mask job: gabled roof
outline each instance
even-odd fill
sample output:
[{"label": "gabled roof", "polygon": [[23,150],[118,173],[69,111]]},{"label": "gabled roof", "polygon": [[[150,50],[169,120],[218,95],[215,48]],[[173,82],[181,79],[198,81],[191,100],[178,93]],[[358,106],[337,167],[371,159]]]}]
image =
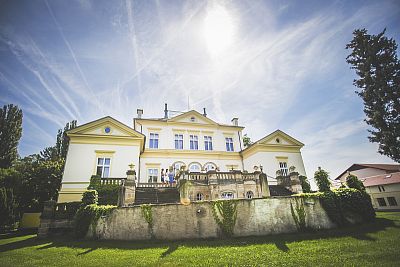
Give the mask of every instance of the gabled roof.
[{"label": "gabled roof", "polygon": [[[244,151],[248,150],[256,146],[262,145],[265,146],[287,146],[296,147],[300,148],[304,146],[304,144],[296,139],[290,136],[284,132],[278,129],[264,137],[260,139],[244,149],[245,150],[241,150]],[[275,144],[268,144],[273,140],[277,138],[284,138],[287,143],[288,144],[284,144],[275,142]]]},{"label": "gabled roof", "polygon": [[67,135],[69,136],[80,135],[99,135],[101,134],[97,134],[91,133],[92,130],[100,127],[104,125],[106,125],[114,127],[118,130],[120,134],[118,135],[122,136],[126,136],[139,138],[143,139],[144,135],[130,127],[119,121],[115,119],[110,116],[106,116],[97,120],[81,125],[75,128],[68,131],[67,130]]},{"label": "gabled roof", "polygon": [[175,122],[181,120],[185,118],[194,116],[195,117],[200,118],[205,121],[209,124],[212,124],[217,125],[219,124],[209,118],[201,114],[195,110],[190,110],[190,111],[180,114],[169,119],[167,121]]},{"label": "gabled roof", "polygon": [[352,165],[335,178],[335,180],[339,180],[341,176],[347,172],[354,171],[367,168],[371,168],[375,169],[384,170],[389,172],[393,172],[400,171],[400,164],[354,164]]},{"label": "gabled roof", "polygon": [[391,184],[400,183],[400,172],[395,172],[393,173],[387,174],[383,174],[375,176],[367,177],[363,179],[363,183],[365,187],[375,186],[380,185]]},{"label": "gabled roof", "polygon": [[[241,126],[238,126],[226,124],[221,124],[216,122],[208,117],[207,117],[195,110],[189,110],[191,111],[184,112],[180,114],[174,116],[170,118],[134,118],[134,121],[148,121],[169,122],[179,122],[184,119],[187,118],[194,117],[205,122],[205,124],[218,126],[229,127],[239,128],[243,129],[245,127]],[[186,122],[189,123],[191,122]]]}]

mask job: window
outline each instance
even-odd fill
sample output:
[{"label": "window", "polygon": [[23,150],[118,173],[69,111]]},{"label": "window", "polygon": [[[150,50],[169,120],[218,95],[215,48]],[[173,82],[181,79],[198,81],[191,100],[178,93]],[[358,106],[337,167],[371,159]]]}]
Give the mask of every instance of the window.
[{"label": "window", "polygon": [[212,137],[210,136],[204,136],[205,150],[213,150],[212,141]]},{"label": "window", "polygon": [[178,171],[180,171],[182,166],[185,166],[185,163],[183,162],[177,161],[179,162],[175,162],[172,166],[173,166],[174,177],[176,175]]},{"label": "window", "polygon": [[388,199],[389,206],[397,206],[398,205],[396,200],[395,197],[387,197],[387,201]]},{"label": "window", "polygon": [[246,197],[247,199],[251,199],[255,196],[254,195],[252,191],[247,191],[246,193]]},{"label": "window", "polygon": [[230,152],[234,151],[233,144],[233,138],[225,138],[226,142],[226,149],[229,153]]},{"label": "window", "polygon": [[198,136],[196,135],[190,135],[190,149],[193,150],[198,150]]},{"label": "window", "polygon": [[197,163],[191,163],[189,166],[189,172],[200,172],[201,170],[201,165]]},{"label": "window", "polygon": [[154,168],[150,168],[152,169],[148,169],[148,182],[151,183],[157,183],[158,181],[158,169]]},{"label": "window", "polygon": [[281,173],[282,176],[286,176],[288,175],[288,171],[287,164],[286,162],[279,162],[279,165]]},{"label": "window", "polygon": [[183,149],[183,134],[175,134],[175,149]]},{"label": "window", "polygon": [[223,192],[221,195],[222,198],[225,199],[233,199],[234,197],[234,196],[233,192]]},{"label": "window", "polygon": [[204,195],[201,193],[197,193],[196,198],[197,201],[200,201],[204,199]]},{"label": "window", "polygon": [[208,164],[207,162],[204,166],[204,169],[206,172],[212,170],[216,170],[216,165],[214,163],[210,162]]},{"label": "window", "polygon": [[149,148],[158,149],[159,137],[160,136],[156,133],[150,133],[150,139]]},{"label": "window", "polygon": [[96,174],[103,178],[105,178],[109,177],[110,173],[110,165],[111,159],[109,158],[97,158],[97,165]]},{"label": "window", "polygon": [[379,192],[385,192],[385,188],[382,186],[378,186]]},{"label": "window", "polygon": [[111,128],[107,126],[107,127],[104,128],[104,132],[108,134],[111,132]]},{"label": "window", "polygon": [[377,199],[379,206],[387,206],[386,202],[384,198],[377,198]]}]

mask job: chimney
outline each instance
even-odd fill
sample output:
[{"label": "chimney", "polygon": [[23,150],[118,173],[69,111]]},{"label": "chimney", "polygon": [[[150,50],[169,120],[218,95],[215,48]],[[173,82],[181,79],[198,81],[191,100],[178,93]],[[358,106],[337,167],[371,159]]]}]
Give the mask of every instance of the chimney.
[{"label": "chimney", "polygon": [[203,108],[203,116],[206,117],[207,117],[206,108]]},{"label": "chimney", "polygon": [[167,103],[165,103],[164,116],[165,119],[169,118],[168,117],[168,112]]},{"label": "chimney", "polygon": [[137,109],[137,118],[141,119],[143,114],[143,109]]},{"label": "chimney", "polygon": [[234,126],[238,126],[238,118],[233,118],[231,121]]}]

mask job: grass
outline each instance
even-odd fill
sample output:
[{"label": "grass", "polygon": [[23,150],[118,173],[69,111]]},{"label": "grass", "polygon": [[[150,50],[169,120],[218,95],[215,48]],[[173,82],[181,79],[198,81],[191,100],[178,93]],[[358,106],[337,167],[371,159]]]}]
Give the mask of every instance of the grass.
[{"label": "grass", "polygon": [[184,266],[196,265],[209,266],[244,265],[293,266],[400,266],[400,212],[382,212],[377,214],[377,220],[373,223],[326,231],[270,236],[227,239],[221,240],[195,240],[168,242],[164,241],[78,241],[66,237],[62,237],[40,240],[34,235],[24,235],[12,234],[0,236],[0,266],[122,266],[143,265]]}]

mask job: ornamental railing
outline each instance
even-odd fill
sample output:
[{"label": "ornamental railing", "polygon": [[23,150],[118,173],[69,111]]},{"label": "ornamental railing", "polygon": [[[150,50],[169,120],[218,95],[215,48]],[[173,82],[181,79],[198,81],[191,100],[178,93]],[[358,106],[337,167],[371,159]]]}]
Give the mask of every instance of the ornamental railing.
[{"label": "ornamental railing", "polygon": [[124,178],[108,177],[106,178],[101,178],[101,185],[120,185],[127,179],[126,177]]},{"label": "ornamental railing", "polygon": [[193,173],[189,172],[185,171],[187,172],[182,172],[179,177],[179,179],[182,179],[198,181],[205,181],[217,179],[218,180],[255,180],[259,178],[259,172],[257,173],[244,173],[240,171],[226,172],[220,172],[212,171],[205,173]]},{"label": "ornamental railing", "polygon": [[163,188],[172,187],[176,187],[176,182],[172,183],[139,183],[138,182],[137,187],[154,188]]}]

